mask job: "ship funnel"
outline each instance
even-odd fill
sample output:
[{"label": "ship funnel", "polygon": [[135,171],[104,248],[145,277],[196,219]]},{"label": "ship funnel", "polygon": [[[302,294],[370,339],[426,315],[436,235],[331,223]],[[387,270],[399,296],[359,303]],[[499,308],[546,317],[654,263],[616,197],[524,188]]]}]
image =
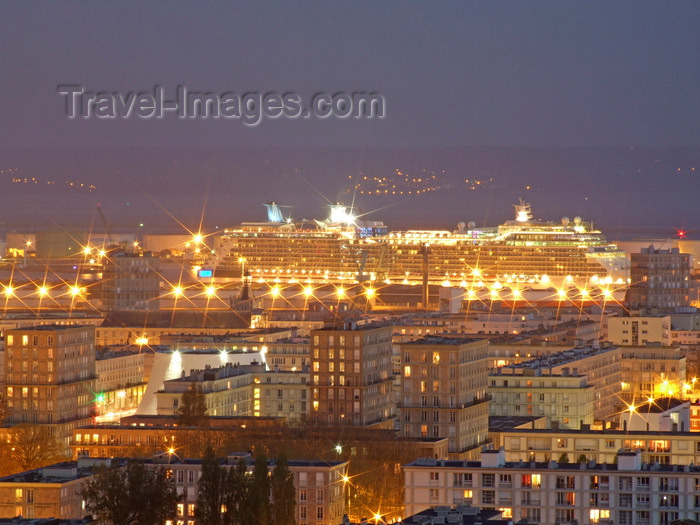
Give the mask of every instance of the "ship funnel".
[{"label": "ship funnel", "polygon": [[330,214],[330,223],[354,224],[356,218],[352,213],[348,211],[346,206],[337,202],[336,204],[329,205],[331,209]]},{"label": "ship funnel", "polygon": [[271,222],[279,223],[284,221],[281,209],[278,203],[275,202],[265,203],[267,210],[268,221]]},{"label": "ship funnel", "polygon": [[532,215],[531,206],[529,203],[525,203],[522,199],[519,199],[519,204],[514,205],[516,214],[516,222],[528,222],[532,220]]}]

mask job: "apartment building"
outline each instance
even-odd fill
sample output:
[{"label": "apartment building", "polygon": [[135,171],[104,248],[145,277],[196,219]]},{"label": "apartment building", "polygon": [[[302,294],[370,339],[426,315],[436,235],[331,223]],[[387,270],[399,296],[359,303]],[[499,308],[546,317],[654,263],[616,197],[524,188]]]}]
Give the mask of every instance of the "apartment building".
[{"label": "apartment building", "polygon": [[454,338],[432,336],[401,344],[400,349],[402,365],[401,374],[401,393],[399,406],[401,431],[404,437],[447,437],[450,457],[463,459],[488,440],[489,397],[487,391],[488,341],[484,339]]},{"label": "apartment building", "polygon": [[643,463],[640,452],[619,452],[617,458],[617,464],[537,462],[506,462],[504,450],[483,452],[481,462],[418,460],[404,466],[406,513],[410,515],[432,506],[465,503],[484,509],[498,509],[515,521],[522,519],[541,524],[578,524],[667,525],[678,519],[700,519],[700,468],[695,466],[662,465]]},{"label": "apartment building", "polygon": [[395,416],[392,387],[392,326],[360,325],[353,323],[344,323],[340,325],[311,331],[311,347],[310,368],[312,396],[311,417],[313,421],[331,424],[349,424],[357,426],[378,425],[392,427]]},{"label": "apartment building", "polygon": [[667,465],[679,465],[700,464],[700,434],[688,430],[682,431],[613,430],[592,430],[585,428],[580,430],[541,428],[512,428],[504,430],[493,428],[490,433],[494,448],[504,447],[507,462],[531,461],[546,462],[559,459],[564,456],[574,463],[585,457],[586,461],[594,461],[599,464],[614,464],[619,450],[640,452],[644,463]]},{"label": "apartment building", "polygon": [[537,416],[545,418],[547,427],[563,429],[577,429],[594,424],[596,387],[588,383],[586,376],[574,375],[566,368],[559,374],[542,373],[542,369],[514,368],[511,374],[501,374],[502,369],[498,369],[495,374],[489,375],[490,416]]},{"label": "apartment building", "polygon": [[102,283],[102,305],[107,310],[159,310],[160,283],[162,279],[159,273],[159,260],[148,253],[120,252],[111,254],[104,259],[104,267]]},{"label": "apartment building", "polygon": [[33,423],[47,426],[53,435],[67,445],[72,429],[89,423],[94,415],[95,403],[94,395],[96,388],[94,326],[46,325],[6,331],[5,339],[5,390],[7,402],[6,423],[10,425],[22,423]]},{"label": "apartment building", "polygon": [[59,463],[46,467],[17,474],[0,479],[0,518],[12,518],[19,516],[29,519],[40,519],[55,518],[81,520],[86,514],[79,493],[85,482],[91,480],[98,466],[110,466],[110,460],[81,459],[77,461]]},{"label": "apartment building", "polygon": [[671,316],[634,316],[632,317],[610,317],[608,320],[608,340],[616,345],[631,346],[643,346],[649,343],[655,343],[659,345],[666,346],[670,345],[672,341],[671,322]]},{"label": "apartment building", "polygon": [[154,358],[153,352],[136,347],[124,347],[116,349],[110,349],[97,351],[95,365],[97,380],[96,384],[98,421],[102,421],[115,418],[134,412],[140,403],[149,380]]},{"label": "apartment building", "polygon": [[[339,461],[331,462],[288,460],[288,467],[293,476],[296,490],[296,517],[298,525],[340,525],[345,511],[344,488],[348,463]],[[178,492],[185,492],[185,501],[179,504],[177,522],[183,525],[195,525],[194,514],[197,492],[197,484],[201,475],[201,460],[181,459],[175,455],[165,454],[148,461],[150,466],[167,468],[171,477],[175,480]],[[221,458],[221,464],[227,468],[235,467],[241,458],[247,463],[249,472],[254,469],[254,458],[248,453]],[[275,467],[275,461],[271,459],[268,463],[271,473]]]},{"label": "apartment building", "polygon": [[678,248],[658,249],[651,245],[646,248],[642,248],[639,253],[630,253],[630,284],[627,303],[630,308],[650,307],[671,308],[689,306],[690,302],[690,288],[689,284],[692,265],[692,255],[680,252]]},{"label": "apartment building", "polygon": [[[97,466],[121,465],[125,463],[125,459],[81,458],[76,461],[66,462],[0,479],[0,518],[19,516],[39,518],[81,519],[85,514],[79,492],[83,484],[92,478]],[[345,483],[348,463],[340,461],[330,462],[289,460],[288,467],[293,476],[297,498],[296,502],[297,524],[302,525],[342,525],[345,508]],[[165,453],[153,458],[138,460],[153,468],[166,468],[169,477],[175,481],[177,491],[185,495],[185,500],[178,504],[176,523],[182,525],[194,525],[194,513],[197,495],[197,484],[201,475],[202,460],[182,459],[174,454]],[[239,459],[245,459],[249,470],[253,471],[254,461],[250,453],[222,458],[221,463],[228,468],[237,465]],[[274,471],[275,460],[270,460],[268,469]]]},{"label": "apartment building", "polygon": [[257,385],[260,380],[258,375],[265,372],[265,365],[255,363],[240,366],[228,363],[223,367],[214,368],[208,365],[203,369],[191,370],[189,374],[183,373],[180,378],[163,381],[163,388],[155,393],[158,415],[178,415],[183,394],[193,385],[202,392],[206,401],[207,415],[218,416],[260,415],[260,389]]},{"label": "apartment building", "polygon": [[[590,424],[590,391],[588,385],[592,386],[594,421],[603,426],[617,420],[616,407],[621,378],[620,351],[612,346],[591,346],[567,349],[516,363],[494,370],[489,379],[491,388],[501,396],[492,406],[492,415],[538,415],[547,416],[565,428],[578,428],[583,424]],[[585,382],[574,378],[585,378]]]},{"label": "apartment building", "polygon": [[683,391],[686,380],[686,358],[679,347],[650,345],[643,347],[621,347],[621,370],[619,400],[616,405],[619,412],[650,398],[672,397],[678,395]]},{"label": "apartment building", "polygon": [[266,360],[270,368],[282,371],[298,371],[302,370],[304,366],[308,366],[310,361],[310,337],[290,337],[288,338],[282,338],[276,341],[267,343]]}]

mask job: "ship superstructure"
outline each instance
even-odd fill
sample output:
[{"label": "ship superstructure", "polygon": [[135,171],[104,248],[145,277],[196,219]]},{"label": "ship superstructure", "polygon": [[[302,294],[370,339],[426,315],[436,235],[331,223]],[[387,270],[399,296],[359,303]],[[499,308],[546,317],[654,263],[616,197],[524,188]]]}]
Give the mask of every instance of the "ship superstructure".
[{"label": "ship superstructure", "polygon": [[521,201],[515,208],[515,218],[497,227],[477,228],[474,223],[460,223],[456,231],[416,230],[389,232],[382,222],[357,220],[345,206],[333,205],[328,220],[302,224],[284,219],[273,203],[269,222],[244,223],[218,237],[214,255],[202,263],[202,268],[216,277],[237,277],[245,268],[255,280],[283,282],[372,280],[413,284],[427,278],[430,282],[449,283],[456,286],[478,287],[496,283],[520,283],[532,287],[561,287],[591,284],[626,284],[628,266],[625,252],[607,241],[602,233],[579,217],[553,222],[534,220],[530,205]]}]

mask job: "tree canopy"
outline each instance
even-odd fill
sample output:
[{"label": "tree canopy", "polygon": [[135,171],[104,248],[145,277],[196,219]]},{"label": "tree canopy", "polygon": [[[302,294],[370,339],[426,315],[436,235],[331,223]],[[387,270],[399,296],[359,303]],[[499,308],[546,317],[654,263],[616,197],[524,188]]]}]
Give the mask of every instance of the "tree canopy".
[{"label": "tree canopy", "polygon": [[38,468],[58,462],[66,460],[65,448],[51,434],[47,427],[34,424],[20,424],[7,429],[7,456],[14,465],[13,469],[19,472]]},{"label": "tree canopy", "polygon": [[86,483],[80,493],[86,504],[86,510],[103,523],[114,525],[161,525],[168,520],[174,521],[177,514],[177,505],[183,497],[177,493],[174,480],[167,477],[165,469],[149,467],[139,462],[131,462],[124,466],[111,466],[100,469],[91,481]]},{"label": "tree canopy", "polygon": [[221,525],[221,510],[224,503],[224,489],[227,474],[225,470],[221,465],[213,450],[210,446],[206,451],[202,463],[201,475],[198,483],[195,510],[195,522],[210,525]]},{"label": "tree canopy", "polygon": [[275,525],[295,525],[296,489],[294,483],[293,474],[289,471],[287,460],[285,456],[281,455],[276,462],[274,470],[270,478],[271,506],[271,523]]},{"label": "tree canopy", "polygon": [[193,382],[188,387],[182,394],[178,410],[179,422],[180,426],[209,427],[209,418],[206,403],[206,399],[201,387]]},{"label": "tree canopy", "polygon": [[267,459],[262,454],[256,457],[253,471],[249,472],[246,460],[241,458],[236,466],[225,466],[215,455],[214,449],[209,448],[203,458],[202,472],[198,485],[195,509],[195,521],[197,525],[295,525],[296,488],[286,460],[283,456],[278,460],[271,476],[269,472]]}]

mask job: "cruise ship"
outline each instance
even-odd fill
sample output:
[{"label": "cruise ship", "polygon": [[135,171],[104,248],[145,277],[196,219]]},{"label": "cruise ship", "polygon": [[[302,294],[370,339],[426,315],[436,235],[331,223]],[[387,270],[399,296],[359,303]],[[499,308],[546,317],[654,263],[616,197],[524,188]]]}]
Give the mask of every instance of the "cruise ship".
[{"label": "cruise ship", "polygon": [[627,285],[628,266],[626,253],[607,241],[601,232],[579,217],[554,222],[534,220],[530,204],[521,201],[515,207],[515,218],[497,227],[477,228],[474,223],[459,223],[455,231],[415,230],[390,232],[382,222],[356,218],[347,207],[339,204],[331,206],[329,219],[300,224],[284,218],[280,206],[275,203],[268,203],[268,221],[242,224],[226,231],[216,240],[212,255],[197,263],[200,277],[231,278],[247,273],[257,282],[376,282],[414,284],[429,282],[472,288],[496,285],[537,288]]}]

